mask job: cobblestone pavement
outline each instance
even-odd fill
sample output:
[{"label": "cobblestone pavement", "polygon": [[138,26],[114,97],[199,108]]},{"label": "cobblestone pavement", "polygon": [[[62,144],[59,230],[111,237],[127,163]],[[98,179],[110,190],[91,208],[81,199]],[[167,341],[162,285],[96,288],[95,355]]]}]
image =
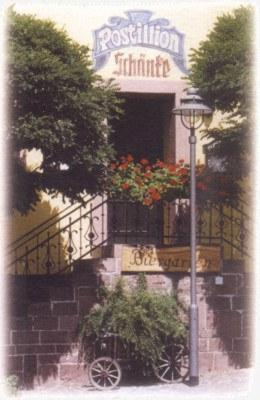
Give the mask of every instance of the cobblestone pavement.
[{"label": "cobblestone pavement", "polygon": [[77,400],[79,399],[92,400],[166,400],[205,399],[222,400],[220,399],[248,400],[260,398],[259,390],[255,394],[257,379],[260,381],[254,369],[241,369],[218,373],[210,373],[200,377],[200,382],[198,386],[190,387],[186,384],[178,383],[171,385],[165,384],[133,385],[123,385],[112,390],[103,391],[99,391],[91,387],[69,383],[63,384],[58,384],[49,388],[36,388],[30,391],[20,391],[16,396],[17,400],[45,399],[66,400],[72,399]]}]

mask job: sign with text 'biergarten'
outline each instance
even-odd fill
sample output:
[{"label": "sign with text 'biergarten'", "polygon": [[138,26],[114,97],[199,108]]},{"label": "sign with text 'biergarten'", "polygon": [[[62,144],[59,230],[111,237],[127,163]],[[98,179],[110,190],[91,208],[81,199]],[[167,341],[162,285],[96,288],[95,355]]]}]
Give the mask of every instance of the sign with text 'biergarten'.
[{"label": "sign with text 'biergarten'", "polygon": [[[122,272],[190,272],[190,247],[180,247],[158,248],[154,246],[141,246],[139,247],[123,246],[122,253]],[[197,272],[215,272],[219,273],[221,269],[221,253],[219,247],[207,246],[197,246],[196,251],[197,262],[196,260]]]},{"label": "sign with text 'biergarten'", "polygon": [[132,11],[125,12],[127,17],[114,16],[109,18],[108,23],[103,24],[99,29],[94,30],[93,35],[94,40],[93,45],[93,50],[94,68],[97,70],[103,67],[107,62],[112,53],[115,53],[115,64],[116,68],[113,74],[128,76],[167,77],[169,70],[169,61],[159,54],[153,61],[148,55],[141,52],[137,58],[132,54],[126,54],[120,50],[128,48],[139,47],[151,49],[168,54],[170,58],[181,71],[186,74],[188,72],[185,64],[184,47],[184,34],[178,31],[175,27],[171,26],[171,22],[165,18],[152,18],[153,14],[151,11],[141,10]]}]

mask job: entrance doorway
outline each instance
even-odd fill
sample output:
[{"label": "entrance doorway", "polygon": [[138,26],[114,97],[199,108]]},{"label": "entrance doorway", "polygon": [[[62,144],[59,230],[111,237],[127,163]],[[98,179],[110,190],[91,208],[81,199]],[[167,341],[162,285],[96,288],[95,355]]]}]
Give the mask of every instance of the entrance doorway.
[{"label": "entrance doorway", "polygon": [[[169,137],[170,117],[170,113],[173,101],[172,96],[134,94],[134,95],[123,95],[124,105],[123,103],[124,114],[120,119],[114,123],[113,131],[111,138],[117,154],[117,158],[131,154],[136,162],[144,158],[153,164],[157,159],[164,160],[164,150],[167,145],[167,138]],[[163,235],[163,209],[161,203],[156,204],[151,210],[146,207],[139,204],[128,202],[113,201],[109,204],[108,211],[108,228],[112,243],[147,244],[161,244]]]},{"label": "entrance doorway", "polygon": [[144,97],[139,95],[138,97],[124,97],[124,105],[123,103],[124,115],[114,125],[114,131],[112,135],[112,139],[118,156],[122,156],[127,154],[131,154],[137,162],[144,158],[145,158],[152,162],[163,158],[163,109],[162,99],[154,97]]}]

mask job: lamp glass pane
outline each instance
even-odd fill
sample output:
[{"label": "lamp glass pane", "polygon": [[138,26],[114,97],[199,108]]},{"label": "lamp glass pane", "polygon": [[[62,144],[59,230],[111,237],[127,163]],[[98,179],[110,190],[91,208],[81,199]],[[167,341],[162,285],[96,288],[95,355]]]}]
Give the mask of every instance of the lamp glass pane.
[{"label": "lamp glass pane", "polygon": [[182,113],[182,117],[185,122],[187,126],[192,127],[194,127],[200,124],[202,118],[201,114],[195,111],[190,111],[186,110]]}]

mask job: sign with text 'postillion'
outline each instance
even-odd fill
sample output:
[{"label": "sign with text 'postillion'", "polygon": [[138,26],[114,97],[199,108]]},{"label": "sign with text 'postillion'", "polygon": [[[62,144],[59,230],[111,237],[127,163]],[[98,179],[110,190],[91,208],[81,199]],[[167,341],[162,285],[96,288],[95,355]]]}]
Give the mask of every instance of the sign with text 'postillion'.
[{"label": "sign with text 'postillion'", "polygon": [[[184,34],[180,32],[172,26],[169,20],[165,18],[152,18],[153,13],[150,11],[139,10],[135,11],[128,11],[125,13],[128,18],[115,16],[109,18],[109,23],[104,24],[93,32],[94,41],[93,48],[94,67],[98,70],[106,64],[111,54],[114,54],[115,69],[113,73],[116,75],[148,77],[164,78],[168,76],[170,69],[169,60],[162,55],[169,54],[170,58],[183,73],[187,73],[187,69],[185,65],[184,48]],[[141,52],[138,55],[129,53],[124,53],[121,49],[140,47],[156,50],[160,52],[154,59],[148,54]]]},{"label": "sign with text 'postillion'", "polygon": [[[134,247],[128,246],[124,246],[122,252],[122,272],[190,272],[190,247],[179,247],[161,248],[159,249],[153,246]],[[196,252],[197,258],[197,272],[215,272],[219,273],[221,268],[221,253],[219,247],[207,246],[197,246]]]}]

